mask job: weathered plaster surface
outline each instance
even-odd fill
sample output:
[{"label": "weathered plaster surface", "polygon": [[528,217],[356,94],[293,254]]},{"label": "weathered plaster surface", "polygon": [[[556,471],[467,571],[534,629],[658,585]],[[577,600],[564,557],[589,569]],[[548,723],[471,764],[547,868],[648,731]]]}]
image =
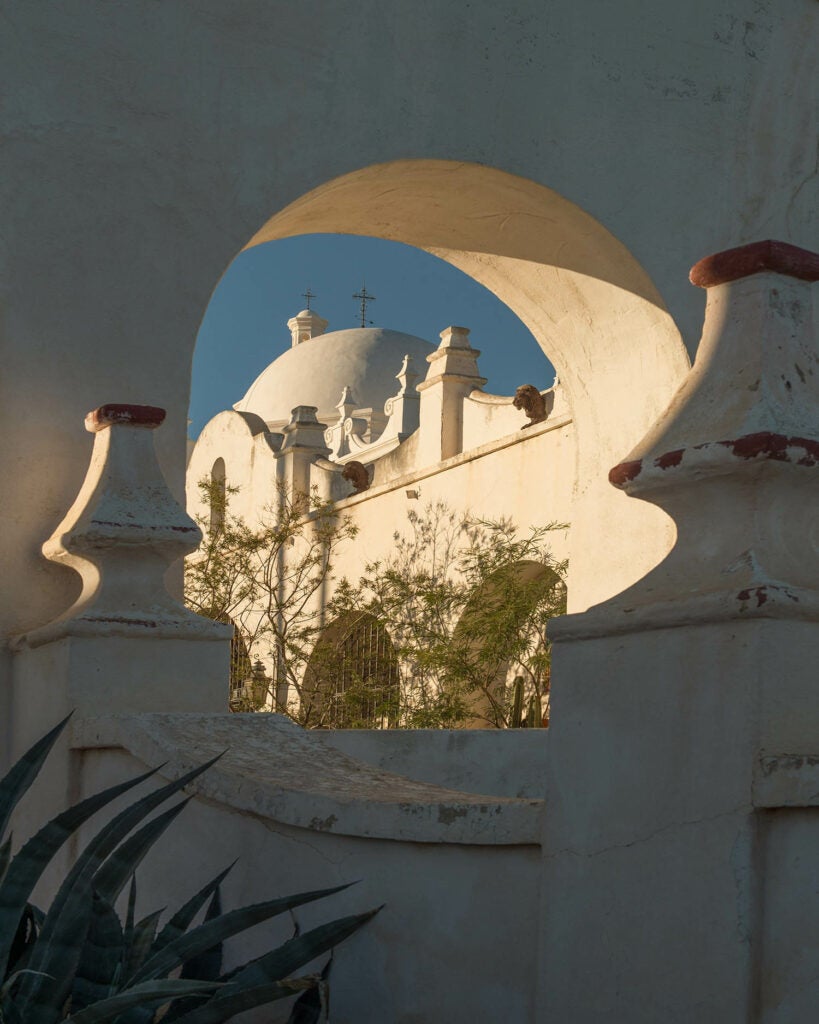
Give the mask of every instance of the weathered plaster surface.
[{"label": "weathered plaster surface", "polygon": [[215,767],[193,785],[196,791],[227,806],[316,831],[408,841],[519,845],[538,842],[542,800],[478,795],[419,782],[368,765],[322,744],[315,736],[278,715],[155,715],[124,718],[118,723],[118,742],[145,763],[167,762],[164,773],[175,776],[221,752],[227,751]]},{"label": "weathered plaster surface", "polygon": [[[539,892],[537,847],[364,839],[285,824],[264,815],[235,810],[199,791],[174,827],[140,869],[140,892],[145,913],[164,904],[175,905],[239,856],[224,886],[224,906],[232,907],[283,894],[356,882],[349,890],[296,912],[303,930],[337,917],[386,904],[380,914],[349,942],[336,948],[332,987],[332,1019],[339,1024],[399,1024],[426,1024],[434,1020],[490,1024],[502,1019],[529,1024],[541,1019],[535,1010],[531,980],[537,947],[535,906]],[[121,751],[94,750],[84,753],[84,777],[90,791],[137,772],[143,763]],[[255,929],[227,947],[229,964],[259,954],[292,935],[293,923],[288,916]],[[251,1017],[253,1024],[282,1024],[288,1015],[275,1005]],[[178,855],[162,856],[171,847]]]}]

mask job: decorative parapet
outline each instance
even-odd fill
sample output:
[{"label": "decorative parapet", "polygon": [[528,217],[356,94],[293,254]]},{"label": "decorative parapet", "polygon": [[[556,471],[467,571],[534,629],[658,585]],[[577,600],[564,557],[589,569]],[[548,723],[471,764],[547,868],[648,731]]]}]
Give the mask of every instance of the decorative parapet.
[{"label": "decorative parapet", "polygon": [[352,443],[356,447],[364,446],[366,442],[359,436],[367,430],[367,422],[360,418],[354,418],[353,414],[357,407],[357,403],[349,386],[344,386],[337,406],[338,420],[324,431],[324,440],[330,451],[330,457],[337,460],[341,459],[351,451],[351,439],[355,437],[358,444]]},{"label": "decorative parapet", "polygon": [[610,471],[610,482],[628,495],[657,504],[673,518],[677,528],[676,545],[660,565],[626,592],[583,615],[569,617],[556,627],[558,637],[659,627],[693,621],[715,621],[756,617],[819,620],[819,547],[819,352],[810,285],[819,279],[819,255],[780,242],[766,241],[720,253],[698,263],[691,271],[691,282],[709,289],[704,330],[693,368],[661,420],[629,457]]},{"label": "decorative parapet", "polygon": [[426,357],[430,365],[426,378],[417,388],[422,394],[419,454],[425,466],[456,455],[463,451],[463,404],[470,392],[485,385],[488,381],[479,375],[477,361],[481,351],[472,348],[469,341],[469,328],[450,326],[441,333],[441,343],[436,351]]},{"label": "decorative parapet", "polygon": [[397,447],[418,428],[420,399],[415,383],[419,376],[409,355],[405,355],[400,370],[395,376],[399,383],[399,391],[385,402],[384,411],[385,420],[380,420],[372,410],[358,409],[350,389],[345,387],[338,405],[339,417],[335,424],[325,432],[325,440],[331,450],[332,458],[339,462],[346,463],[353,459],[369,464]]},{"label": "decorative parapet", "polygon": [[96,435],[88,473],[74,504],[42,550],[46,558],[74,569],[82,579],[82,592],[74,604],[60,618],[15,640],[15,648],[33,647],[65,637],[103,637],[108,636],[211,639],[230,638],[233,628],[199,617],[169,595],[163,579],[170,565],[199,546],[201,531],[172,497],[156,459],[152,433],[165,419],[165,410],[151,406],[108,404],[88,414],[85,428]]},{"label": "decorative parapet", "polygon": [[283,429],[284,440],[276,457],[284,460],[285,475],[291,496],[298,494],[309,494],[311,487],[311,465],[318,458],[327,458],[330,453],[325,441],[326,424],[319,422],[317,418],[317,408],[313,406],[295,406],[291,412],[291,420]]},{"label": "decorative parapet", "polygon": [[389,418],[384,434],[402,441],[419,428],[420,418],[420,397],[416,384],[420,375],[416,372],[412,357],[407,353],[403,359],[402,365],[396,377],[400,385],[398,393],[385,402],[384,411]]}]

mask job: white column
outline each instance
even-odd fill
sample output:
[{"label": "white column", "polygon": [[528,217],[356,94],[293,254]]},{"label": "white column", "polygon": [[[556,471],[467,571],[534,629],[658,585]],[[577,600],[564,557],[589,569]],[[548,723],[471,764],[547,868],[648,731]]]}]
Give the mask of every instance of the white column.
[{"label": "white column", "polygon": [[483,387],[487,381],[478,374],[477,360],[481,352],[472,348],[469,342],[469,328],[450,326],[441,333],[441,342],[437,350],[426,357],[430,365],[426,378],[416,389],[421,392],[419,457],[421,466],[429,465],[460,453],[463,448],[463,401],[473,389]]},{"label": "white column", "polygon": [[810,1019],[819,998],[819,895],[799,864],[819,864],[819,592],[819,357],[811,286],[819,277],[819,256],[770,241],[719,254],[695,266],[691,281],[709,290],[705,326],[695,365],[666,412],[629,458],[611,471],[611,482],[633,497],[658,505],[673,519],[678,535],[673,549],[659,566],[630,588],[608,601],[554,623],[552,717],[544,841],[540,999],[556,1018],[583,1024],[607,1019],[642,1024],[662,1020],[779,1024]]}]

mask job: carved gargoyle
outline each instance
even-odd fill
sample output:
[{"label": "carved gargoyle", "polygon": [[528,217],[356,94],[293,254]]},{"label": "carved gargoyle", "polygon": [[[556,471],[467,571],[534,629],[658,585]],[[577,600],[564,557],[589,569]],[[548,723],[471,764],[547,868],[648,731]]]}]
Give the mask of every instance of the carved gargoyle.
[{"label": "carved gargoyle", "polygon": [[354,489],[354,493],[360,493],[367,490],[370,485],[369,473],[366,467],[359,461],[350,461],[345,464],[342,474],[342,478],[352,484]]},{"label": "carved gargoyle", "polygon": [[522,429],[544,421],[547,417],[546,402],[543,396],[535,386],[530,384],[525,384],[517,387],[513,401],[513,406],[524,411],[529,420]]}]

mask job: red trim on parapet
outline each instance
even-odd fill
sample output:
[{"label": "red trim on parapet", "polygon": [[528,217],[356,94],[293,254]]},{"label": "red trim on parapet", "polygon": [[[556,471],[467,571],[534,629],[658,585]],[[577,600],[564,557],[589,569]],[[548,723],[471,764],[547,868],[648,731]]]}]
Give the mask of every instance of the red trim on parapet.
[{"label": "red trim on parapet", "polygon": [[642,460],[634,460],[621,463],[611,469],[608,475],[609,482],[616,487],[621,488],[636,478],[640,473],[642,469]]},{"label": "red trim on parapet", "polygon": [[163,408],[144,405],[126,404],[106,404],[87,414],[85,421],[86,429],[91,432],[97,432],[114,425],[129,425],[154,429],[162,424],[166,416],[166,412]]},{"label": "red trim on parapet", "polygon": [[[809,468],[819,465],[819,440],[767,432],[758,432],[742,436],[736,439],[702,443],[688,448],[670,450],[653,459],[650,465],[662,470],[673,469],[682,463],[686,452],[701,452],[709,449],[724,448],[741,460],[765,460],[785,462]],[[608,474],[609,481],[614,487],[623,488],[638,477],[644,468],[644,460],[630,460],[613,467]]]},{"label": "red trim on parapet", "polygon": [[773,272],[808,281],[819,281],[819,254],[787,243],[773,240],[766,240],[720,252],[704,258],[695,264],[688,275],[691,283],[700,287],[707,288],[743,278],[761,272]]}]

